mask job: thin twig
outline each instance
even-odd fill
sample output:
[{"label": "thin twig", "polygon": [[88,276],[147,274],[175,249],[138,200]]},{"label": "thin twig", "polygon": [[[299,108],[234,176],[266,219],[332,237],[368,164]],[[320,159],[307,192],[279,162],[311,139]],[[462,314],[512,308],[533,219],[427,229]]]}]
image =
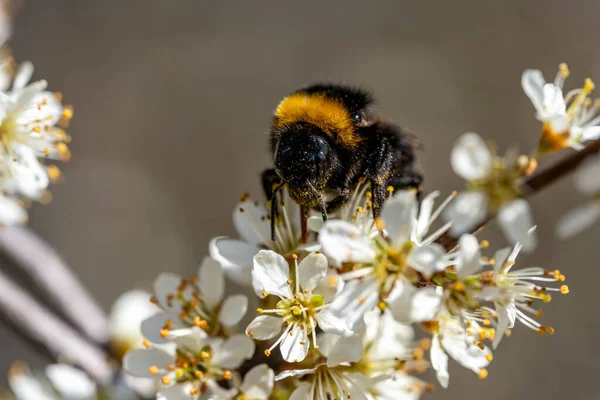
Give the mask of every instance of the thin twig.
[{"label": "thin twig", "polygon": [[[591,141],[580,151],[573,151],[555,164],[539,171],[527,178],[521,183],[520,192],[526,198],[549,186],[560,178],[574,171],[588,156],[597,154],[600,150],[600,139]],[[447,232],[436,241],[448,250],[455,247],[458,241],[458,237],[454,237]],[[477,226],[473,231],[476,231],[480,229],[492,220],[494,216],[490,215]]]},{"label": "thin twig", "polygon": [[51,355],[54,359],[65,358],[83,369],[100,384],[104,385],[109,383],[113,376],[113,369],[106,354],[98,347],[88,341],[72,328],[47,309],[41,305],[0,270],[0,313],[4,319],[10,320],[13,327],[17,329],[19,333],[34,344],[33,348],[41,349],[41,355]]},{"label": "thin twig", "polygon": [[42,290],[49,295],[50,299],[79,330],[96,343],[103,345],[108,341],[107,318],[104,312],[70,269],[51,247],[30,230],[22,227],[7,227],[0,230],[0,249],[6,253],[19,267],[23,269]]}]

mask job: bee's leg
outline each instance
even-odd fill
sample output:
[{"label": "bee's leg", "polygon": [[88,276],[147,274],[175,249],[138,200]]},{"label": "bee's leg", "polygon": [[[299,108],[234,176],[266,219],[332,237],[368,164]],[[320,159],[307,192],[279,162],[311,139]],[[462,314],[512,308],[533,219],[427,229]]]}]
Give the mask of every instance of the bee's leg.
[{"label": "bee's leg", "polygon": [[267,200],[271,200],[273,190],[275,186],[281,183],[281,178],[277,174],[273,168],[269,168],[264,170],[261,175],[261,181],[265,195]]},{"label": "bee's leg", "polygon": [[423,177],[421,173],[413,169],[412,169],[399,176],[394,176],[390,178],[389,183],[395,190],[408,190],[412,189],[416,191],[416,196],[419,203],[421,202],[423,195]]},{"label": "bee's leg", "polygon": [[275,242],[275,230],[276,220],[279,211],[277,205],[277,192],[283,187],[283,183],[280,178],[276,173],[274,169],[267,169],[262,173],[261,178],[264,192],[267,198],[270,202],[270,215],[271,235],[271,239]]},{"label": "bee's leg", "polygon": [[385,225],[383,220],[381,217],[381,210],[389,194],[386,187],[383,183],[384,181],[382,177],[377,177],[370,180],[371,189],[372,195],[372,208],[374,223],[380,234],[385,237],[386,236],[384,231]]},{"label": "bee's leg", "polygon": [[307,225],[308,217],[308,210],[309,212],[309,208],[304,205],[300,207],[301,219],[301,239],[302,243],[306,243],[308,240],[308,229]]},{"label": "bee's leg", "polygon": [[334,198],[332,200],[328,201],[326,205],[326,209],[327,213],[332,213],[336,211],[349,200],[351,192],[349,186],[345,186],[338,188],[338,195]]}]

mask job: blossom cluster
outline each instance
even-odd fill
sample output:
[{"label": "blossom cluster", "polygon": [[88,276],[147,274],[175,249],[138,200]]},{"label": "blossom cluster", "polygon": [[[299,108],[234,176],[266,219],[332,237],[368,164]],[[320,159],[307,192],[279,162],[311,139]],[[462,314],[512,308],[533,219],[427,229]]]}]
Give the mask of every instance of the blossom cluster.
[{"label": "blossom cluster", "polygon": [[[382,219],[375,224],[371,215],[371,192],[361,181],[346,204],[324,223],[318,215],[308,217],[309,237],[301,235],[300,210],[293,201],[284,198],[275,222],[275,241],[271,240],[269,206],[254,202],[245,194],[234,209],[233,220],[241,239],[219,237],[211,240],[208,256],[194,277],[184,278],[169,274],[158,276],[152,301],[163,311],[143,321],[144,347],[125,354],[124,367],[132,375],[156,378],[159,399],[416,399],[435,386],[418,375],[432,368],[442,388],[450,384],[449,362],[450,358],[484,379],[499,343],[519,323],[541,335],[555,333],[553,328],[540,322],[543,313],[538,305],[550,302],[554,294],[568,294],[563,273],[538,267],[518,267],[519,251],[532,251],[536,245],[535,226],[522,187],[544,154],[567,147],[579,149],[584,141],[600,137],[596,110],[587,98],[593,86],[589,79],[583,88],[562,96],[562,87],[569,70],[562,64],[554,83],[545,83],[540,71],[527,70],[523,75],[522,84],[543,125],[539,145],[529,156],[510,151],[499,157],[494,148],[475,133],[463,134],[449,157],[454,171],[467,181],[467,189],[438,201],[440,193],[434,190],[422,199],[413,191],[392,191],[381,212]],[[510,245],[485,256],[490,243],[479,238],[478,227],[496,215]],[[598,161],[579,170],[582,191],[594,196],[600,189],[597,180]],[[225,298],[225,277],[249,290]],[[600,216],[596,202],[580,214]],[[257,304],[256,312],[245,314],[250,304]],[[574,230],[565,222],[562,231]],[[456,241],[441,240],[453,236]]]},{"label": "blossom cluster", "polygon": [[27,218],[26,210],[32,201],[49,202],[50,194],[47,189],[50,183],[60,179],[62,171],[55,165],[42,163],[43,159],[66,161],[71,157],[67,144],[71,137],[64,131],[73,115],[73,107],[62,105],[62,93],[47,91],[48,83],[44,80],[30,82],[34,70],[33,63],[25,62],[17,66],[8,50],[3,48],[0,52],[0,225],[11,225],[25,222]]}]

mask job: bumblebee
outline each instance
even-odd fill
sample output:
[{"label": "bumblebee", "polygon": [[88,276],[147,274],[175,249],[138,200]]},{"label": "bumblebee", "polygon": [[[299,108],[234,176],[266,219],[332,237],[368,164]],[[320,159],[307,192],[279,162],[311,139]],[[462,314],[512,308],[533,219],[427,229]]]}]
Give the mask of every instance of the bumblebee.
[{"label": "bumblebee", "polygon": [[[299,90],[284,98],[276,108],[269,135],[269,139],[274,168],[266,169],[262,175],[264,191],[271,202],[271,233],[274,238],[275,220],[278,211],[277,193],[285,186],[291,199],[301,207],[303,241],[307,236],[306,222],[309,209],[318,207],[324,220],[346,202],[359,181],[369,182],[372,198],[372,212],[376,226],[382,233],[383,225],[380,215],[382,207],[392,189],[416,188],[420,192],[423,176],[416,170],[415,137],[398,126],[381,118],[372,108],[374,100],[367,91],[343,85],[329,84],[314,84]],[[326,202],[324,195],[331,191],[334,197]]]}]

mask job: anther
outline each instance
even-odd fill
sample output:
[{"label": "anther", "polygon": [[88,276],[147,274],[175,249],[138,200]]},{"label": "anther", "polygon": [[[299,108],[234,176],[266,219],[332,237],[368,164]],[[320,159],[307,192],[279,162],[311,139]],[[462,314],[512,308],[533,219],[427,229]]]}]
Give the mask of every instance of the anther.
[{"label": "anther", "polygon": [[184,375],[184,371],[181,369],[177,369],[175,372],[175,376],[178,378],[180,378]]},{"label": "anther", "polygon": [[159,372],[159,370],[157,366],[150,366],[148,370],[150,374],[155,375],[157,375]]},{"label": "anther", "polygon": [[567,285],[562,285],[560,288],[561,295],[562,294],[567,294],[569,293],[569,289]]},{"label": "anther", "polygon": [[481,379],[486,379],[488,375],[488,373],[487,369],[483,368],[478,373],[478,377]]},{"label": "anther", "polygon": [[198,379],[202,379],[204,377],[204,373],[202,371],[196,370],[194,372],[194,376]]},{"label": "anther", "polygon": [[206,351],[202,351],[201,353],[200,351],[200,357],[204,360],[208,360],[210,357],[210,353]]},{"label": "anther", "polygon": [[267,348],[264,352],[265,356],[269,357],[271,355],[271,351],[268,349]]},{"label": "anther", "polygon": [[146,339],[145,338],[142,342],[142,343],[145,348],[149,348],[151,347],[151,343]]},{"label": "anther", "polygon": [[285,281],[287,282],[286,283],[289,285],[290,285],[294,282],[290,279],[289,279]]},{"label": "anther", "polygon": [[491,353],[486,355],[486,359],[489,363],[490,362],[493,360],[493,356]]},{"label": "anther", "polygon": [[197,387],[194,387],[190,388],[190,395],[194,396],[198,394],[199,393],[199,389]]},{"label": "anther", "polygon": [[489,242],[486,240],[482,240],[481,243],[481,247],[483,248],[487,248],[489,246]]},{"label": "anther", "polygon": [[567,64],[563,62],[564,63],[559,64],[559,72],[560,74],[563,78],[567,78],[569,76],[570,72]]},{"label": "anther", "polygon": [[171,379],[167,376],[166,375],[161,378],[161,381],[164,386],[165,385],[169,385],[171,383]]},{"label": "anther", "polygon": [[296,259],[294,260],[298,259],[298,255],[294,253],[295,254],[292,254],[293,259]]},{"label": "anther", "polygon": [[223,378],[226,380],[230,380],[232,377],[232,372],[228,370],[224,370],[223,373]]},{"label": "anther", "polygon": [[257,308],[256,311],[258,314],[262,314],[264,310],[261,308]]}]

